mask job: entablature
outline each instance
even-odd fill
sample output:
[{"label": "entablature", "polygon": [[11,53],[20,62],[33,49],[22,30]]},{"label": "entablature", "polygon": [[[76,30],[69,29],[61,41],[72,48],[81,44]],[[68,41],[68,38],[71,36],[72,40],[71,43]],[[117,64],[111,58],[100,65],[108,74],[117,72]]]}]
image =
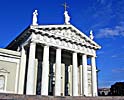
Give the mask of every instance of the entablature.
[{"label": "entablature", "polygon": [[79,44],[73,43],[69,41],[62,40],[57,38],[46,36],[48,35],[34,34],[33,33],[31,40],[29,41],[37,43],[51,46],[63,49],[68,50],[74,52],[76,52],[88,55],[92,56],[96,56],[96,50],[92,48],[84,46],[82,46]]}]

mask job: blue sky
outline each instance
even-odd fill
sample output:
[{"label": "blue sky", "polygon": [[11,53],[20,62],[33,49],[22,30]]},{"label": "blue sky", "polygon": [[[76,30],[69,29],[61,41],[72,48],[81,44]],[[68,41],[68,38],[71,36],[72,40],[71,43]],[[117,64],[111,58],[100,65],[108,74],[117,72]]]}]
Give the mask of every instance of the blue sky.
[{"label": "blue sky", "polygon": [[[99,70],[101,70],[99,73],[99,87],[110,87],[110,85],[118,81],[124,81],[124,50],[124,0],[66,0],[67,4],[69,5],[69,9],[68,10],[71,17],[71,24],[78,28],[79,29],[87,35],[89,35],[89,30],[93,30],[95,38],[94,40],[102,46],[102,49],[97,52],[97,66]],[[36,9],[37,9],[39,14],[38,17],[38,23],[41,24],[63,24],[64,22],[64,9],[61,5],[66,1],[64,0],[1,0],[0,3],[0,48],[4,48],[5,47],[28,26],[32,23],[32,12]]]}]

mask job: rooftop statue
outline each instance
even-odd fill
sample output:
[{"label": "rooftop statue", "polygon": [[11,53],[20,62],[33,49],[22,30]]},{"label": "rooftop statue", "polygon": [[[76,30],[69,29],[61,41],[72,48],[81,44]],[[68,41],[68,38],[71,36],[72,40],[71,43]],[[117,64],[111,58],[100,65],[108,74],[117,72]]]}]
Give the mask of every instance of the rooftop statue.
[{"label": "rooftop statue", "polygon": [[67,11],[64,12],[65,18],[65,24],[70,24],[70,16],[69,16]]},{"label": "rooftop statue", "polygon": [[64,13],[65,17],[65,24],[70,24],[70,16],[68,14],[67,8],[69,8],[66,3],[63,4],[65,11]]},{"label": "rooftop statue", "polygon": [[93,41],[94,38],[92,29],[90,32],[90,37],[89,35],[90,39],[92,39]]},{"label": "rooftop statue", "polygon": [[33,20],[32,25],[38,25],[37,20],[38,13],[36,9],[33,13]]}]

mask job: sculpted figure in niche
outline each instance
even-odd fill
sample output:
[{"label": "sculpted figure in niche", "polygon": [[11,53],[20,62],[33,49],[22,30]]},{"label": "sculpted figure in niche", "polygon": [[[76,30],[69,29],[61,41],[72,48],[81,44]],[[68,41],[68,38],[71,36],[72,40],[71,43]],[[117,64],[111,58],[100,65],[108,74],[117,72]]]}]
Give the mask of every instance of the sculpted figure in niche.
[{"label": "sculpted figure in niche", "polygon": [[33,23],[31,24],[35,25],[39,25],[37,23],[37,19],[38,13],[36,9],[33,13]]}]

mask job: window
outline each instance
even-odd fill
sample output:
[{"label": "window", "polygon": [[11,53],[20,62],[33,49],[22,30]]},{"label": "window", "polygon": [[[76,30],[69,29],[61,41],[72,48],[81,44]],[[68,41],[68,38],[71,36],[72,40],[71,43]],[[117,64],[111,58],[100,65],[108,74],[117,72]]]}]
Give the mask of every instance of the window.
[{"label": "window", "polygon": [[4,75],[0,75],[0,91],[3,91],[5,88],[5,76]]},{"label": "window", "polygon": [[6,92],[7,81],[7,77],[10,72],[9,73],[6,69],[2,68],[1,70],[0,68],[0,92]]}]

